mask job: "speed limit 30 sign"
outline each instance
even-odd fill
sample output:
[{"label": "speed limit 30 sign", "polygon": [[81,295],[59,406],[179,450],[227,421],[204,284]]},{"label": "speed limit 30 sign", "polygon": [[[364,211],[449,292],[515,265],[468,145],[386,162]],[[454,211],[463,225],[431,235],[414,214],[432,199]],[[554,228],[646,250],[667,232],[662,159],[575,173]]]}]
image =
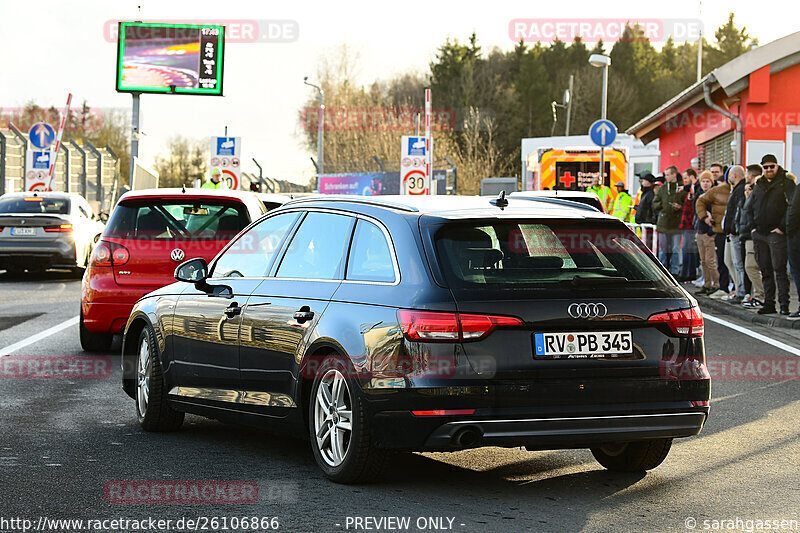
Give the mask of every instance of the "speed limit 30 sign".
[{"label": "speed limit 30 sign", "polygon": [[430,194],[430,177],[427,171],[428,166],[426,156],[431,148],[429,144],[432,140],[425,137],[402,136],[401,167],[401,185],[403,194],[418,195],[426,195]]}]

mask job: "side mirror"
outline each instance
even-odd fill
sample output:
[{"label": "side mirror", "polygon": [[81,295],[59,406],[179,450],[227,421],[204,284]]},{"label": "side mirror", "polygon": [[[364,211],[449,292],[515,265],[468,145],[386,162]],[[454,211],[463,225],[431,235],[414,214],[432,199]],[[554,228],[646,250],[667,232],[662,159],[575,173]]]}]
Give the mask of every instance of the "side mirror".
[{"label": "side mirror", "polygon": [[205,285],[205,281],[208,276],[208,266],[206,260],[202,258],[195,258],[184,262],[175,269],[174,276],[176,280],[186,282]]}]

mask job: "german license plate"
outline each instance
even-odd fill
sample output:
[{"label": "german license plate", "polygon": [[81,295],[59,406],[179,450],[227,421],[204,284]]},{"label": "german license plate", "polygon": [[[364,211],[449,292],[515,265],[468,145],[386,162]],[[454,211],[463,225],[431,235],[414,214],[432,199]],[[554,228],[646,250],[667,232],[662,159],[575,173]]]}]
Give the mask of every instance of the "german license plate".
[{"label": "german license plate", "polygon": [[32,236],[36,234],[35,228],[31,227],[15,227],[11,229],[11,235],[28,236]]},{"label": "german license plate", "polygon": [[603,331],[599,332],[534,333],[534,356],[538,358],[559,359],[619,358],[629,356],[633,353],[632,335],[630,331]]}]

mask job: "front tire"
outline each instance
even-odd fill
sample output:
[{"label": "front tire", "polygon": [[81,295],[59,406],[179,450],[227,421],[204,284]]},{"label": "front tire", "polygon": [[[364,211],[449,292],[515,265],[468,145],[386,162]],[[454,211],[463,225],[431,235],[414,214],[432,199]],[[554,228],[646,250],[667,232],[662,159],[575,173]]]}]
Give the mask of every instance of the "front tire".
[{"label": "front tire", "polygon": [[106,352],[110,350],[113,338],[113,334],[105,333],[91,332],[85,327],[83,314],[81,309],[79,321],[79,332],[80,342],[83,350],[87,352]]},{"label": "front tire", "polygon": [[349,377],[352,371],[344,359],[334,356],[328,356],[323,361],[319,371],[313,380],[309,404],[308,422],[311,445],[316,461],[325,476],[337,483],[351,483],[372,481],[380,475],[387,455],[386,451],[376,447],[371,440],[369,423],[357,383]]},{"label": "front tire", "polygon": [[136,382],[136,407],[137,419],[144,430],[150,432],[161,432],[178,430],[184,421],[185,414],[171,408],[167,402],[167,391],[160,362],[155,334],[151,326],[147,325],[140,334],[136,356],[137,363]]},{"label": "front tire", "polygon": [[592,454],[599,463],[606,468],[613,471],[630,472],[642,472],[656,468],[664,461],[670,450],[672,438],[665,438],[623,443],[615,443],[600,447],[591,448]]}]

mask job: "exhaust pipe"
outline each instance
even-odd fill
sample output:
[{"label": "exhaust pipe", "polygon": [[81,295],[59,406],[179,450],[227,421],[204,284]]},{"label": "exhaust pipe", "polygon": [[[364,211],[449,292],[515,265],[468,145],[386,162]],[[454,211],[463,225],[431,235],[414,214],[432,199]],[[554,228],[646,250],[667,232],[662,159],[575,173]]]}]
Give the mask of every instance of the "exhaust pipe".
[{"label": "exhaust pipe", "polygon": [[482,437],[482,432],[476,427],[467,427],[461,429],[453,435],[452,440],[453,444],[460,448],[466,448],[475,447]]}]

